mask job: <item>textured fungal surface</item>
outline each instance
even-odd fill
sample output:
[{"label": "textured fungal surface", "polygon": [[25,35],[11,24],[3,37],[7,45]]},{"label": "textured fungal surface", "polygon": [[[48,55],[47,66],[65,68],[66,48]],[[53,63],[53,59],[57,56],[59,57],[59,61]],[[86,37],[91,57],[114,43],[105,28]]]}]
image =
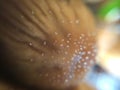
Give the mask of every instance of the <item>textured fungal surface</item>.
[{"label": "textured fungal surface", "polygon": [[94,59],[96,51],[95,46],[95,34],[96,36],[95,29],[94,20],[91,14],[80,0],[18,0],[0,0],[0,40],[3,45],[4,55],[6,55],[5,59],[2,62],[8,67],[5,67],[10,73],[14,78],[21,82],[25,85],[31,86],[39,88],[64,88],[76,85],[81,82],[85,74],[89,69],[92,64],[94,63]]}]

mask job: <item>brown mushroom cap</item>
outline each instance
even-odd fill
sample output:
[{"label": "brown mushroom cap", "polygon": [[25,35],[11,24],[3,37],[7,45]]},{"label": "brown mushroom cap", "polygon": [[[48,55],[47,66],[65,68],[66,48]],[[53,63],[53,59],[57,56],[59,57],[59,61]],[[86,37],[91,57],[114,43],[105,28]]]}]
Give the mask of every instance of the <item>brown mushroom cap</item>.
[{"label": "brown mushroom cap", "polygon": [[68,87],[76,85],[81,82],[85,74],[91,65],[94,61],[95,53],[96,52],[95,47],[95,25],[94,20],[91,14],[80,0],[0,0],[0,42],[4,45],[0,47],[3,49],[4,56],[3,54],[4,59],[1,62],[5,64],[5,69],[10,72],[11,76],[26,85],[35,87],[40,88],[55,88],[59,89]]}]

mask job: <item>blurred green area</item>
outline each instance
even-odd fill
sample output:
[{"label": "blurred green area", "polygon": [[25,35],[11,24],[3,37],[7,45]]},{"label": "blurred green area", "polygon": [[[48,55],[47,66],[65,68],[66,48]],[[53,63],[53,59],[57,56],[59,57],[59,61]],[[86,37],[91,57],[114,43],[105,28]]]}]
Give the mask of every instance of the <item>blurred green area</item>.
[{"label": "blurred green area", "polygon": [[[114,17],[115,13],[119,13],[120,15],[120,0],[110,0],[108,1],[104,4],[102,5],[98,11],[98,16],[101,18],[105,18],[105,16],[111,12],[113,13],[111,13],[114,18],[115,16]],[[114,11],[113,12],[113,10],[114,10]],[[115,12],[115,10],[116,10],[116,11]]]},{"label": "blurred green area", "polygon": [[96,19],[101,21],[114,22],[118,20],[120,20],[120,0],[83,0],[89,8],[89,10],[90,8],[93,13]]}]

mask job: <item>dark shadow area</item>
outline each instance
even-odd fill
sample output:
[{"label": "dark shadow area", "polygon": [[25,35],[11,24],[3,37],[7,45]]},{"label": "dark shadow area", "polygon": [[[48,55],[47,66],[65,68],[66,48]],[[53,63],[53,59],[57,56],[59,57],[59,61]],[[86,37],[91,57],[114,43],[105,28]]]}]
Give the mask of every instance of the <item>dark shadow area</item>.
[{"label": "dark shadow area", "polygon": [[5,82],[11,85],[12,86],[24,88],[27,88],[26,85],[25,85],[20,82],[18,82],[18,80],[12,75],[11,71],[9,71],[8,67],[9,67],[7,63],[8,59],[7,55],[6,54],[7,50],[5,49],[4,45],[0,40],[0,80]]}]

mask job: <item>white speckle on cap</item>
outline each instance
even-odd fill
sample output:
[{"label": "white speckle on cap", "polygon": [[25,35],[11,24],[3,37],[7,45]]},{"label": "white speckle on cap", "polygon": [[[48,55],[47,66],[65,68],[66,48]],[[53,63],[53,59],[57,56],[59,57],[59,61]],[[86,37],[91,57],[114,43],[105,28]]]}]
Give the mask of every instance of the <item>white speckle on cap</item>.
[{"label": "white speckle on cap", "polygon": [[60,47],[63,47],[65,45],[61,44],[60,43]]},{"label": "white speckle on cap", "polygon": [[46,45],[48,43],[45,41],[44,40],[43,45]]},{"label": "white speckle on cap", "polygon": [[69,37],[73,34],[69,33],[68,32],[67,37]]},{"label": "white speckle on cap", "polygon": [[72,79],[74,77],[71,75],[69,75],[69,78]]},{"label": "white speckle on cap", "polygon": [[87,53],[84,51],[83,50],[82,55],[85,55]]},{"label": "white speckle on cap", "polygon": [[68,53],[66,50],[65,52],[66,56]]},{"label": "white speckle on cap", "polygon": [[33,62],[35,60],[31,58],[30,61],[31,62]]},{"label": "white speckle on cap", "polygon": [[33,45],[31,41],[29,44],[29,46],[32,46]]},{"label": "white speckle on cap", "polygon": [[47,12],[50,14],[52,14],[52,11],[50,10]]},{"label": "white speckle on cap", "polygon": [[84,62],[84,65],[87,65],[87,62]]},{"label": "white speckle on cap", "polygon": [[34,14],[34,11],[32,11],[32,14]]},{"label": "white speckle on cap", "polygon": [[81,46],[80,50],[82,51],[83,49]]},{"label": "white speckle on cap", "polygon": [[42,53],[41,56],[44,56],[46,54]]},{"label": "white speckle on cap", "polygon": [[71,61],[67,61],[68,65],[70,62]]},{"label": "white speckle on cap", "polygon": [[82,39],[81,35],[79,38],[80,39]]},{"label": "white speckle on cap", "polygon": [[69,48],[71,46],[67,45],[66,47]]},{"label": "white speckle on cap", "polygon": [[89,57],[87,56],[84,58],[87,60],[89,60]]},{"label": "white speckle on cap", "polygon": [[65,57],[61,58],[64,60],[65,60]]},{"label": "white speckle on cap", "polygon": [[72,19],[69,23],[73,23]]},{"label": "white speckle on cap", "polygon": [[61,41],[64,42],[66,40],[62,39]]},{"label": "white speckle on cap", "polygon": [[22,20],[24,17],[22,14],[21,16]]},{"label": "white speckle on cap", "polygon": [[65,83],[68,83],[68,79],[67,80],[66,78]]},{"label": "white speckle on cap", "polygon": [[91,54],[91,51],[86,52],[89,54]]},{"label": "white speckle on cap", "polygon": [[66,75],[68,73],[64,72],[63,74]]},{"label": "white speckle on cap", "polygon": [[75,23],[78,24],[81,22],[78,20],[76,20]]},{"label": "white speckle on cap", "polygon": [[65,20],[60,21],[63,23],[65,23]]},{"label": "white speckle on cap", "polygon": [[47,77],[48,77],[48,73],[44,75],[46,76]]},{"label": "white speckle on cap", "polygon": [[55,35],[58,35],[58,32],[55,32]]},{"label": "white speckle on cap", "polygon": [[70,41],[67,41],[67,43],[70,43]]}]

